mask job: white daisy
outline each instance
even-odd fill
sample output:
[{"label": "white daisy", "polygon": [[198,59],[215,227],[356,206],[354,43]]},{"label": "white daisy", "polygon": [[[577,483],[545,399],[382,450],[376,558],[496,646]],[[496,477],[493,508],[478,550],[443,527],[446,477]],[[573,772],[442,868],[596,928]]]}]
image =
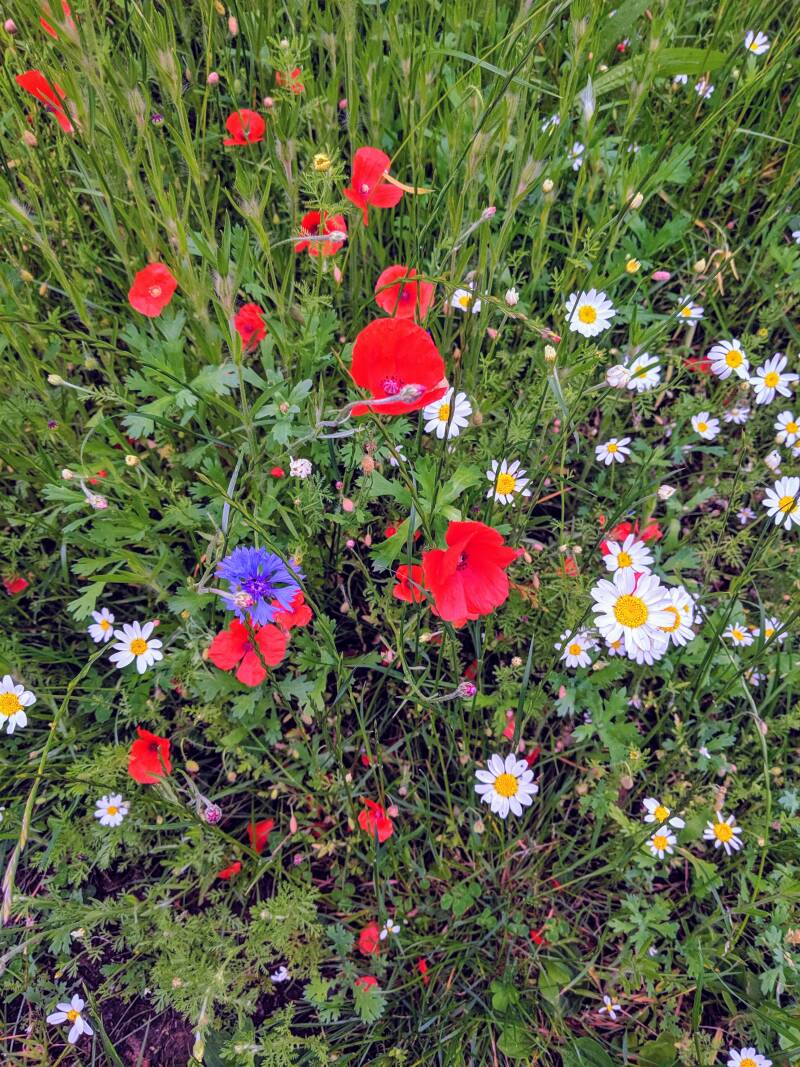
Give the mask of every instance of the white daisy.
[{"label": "white daisy", "polygon": [[685,321],[692,322],[701,320],[704,316],[704,310],[702,306],[695,304],[687,298],[681,303],[677,314],[678,319]]},{"label": "white daisy", "polygon": [[626,447],[631,441],[631,437],[625,437],[620,439],[612,438],[607,442],[600,444],[595,447],[595,452],[597,460],[604,463],[608,466],[615,462],[620,464],[625,462],[626,457],[631,454],[630,448]]},{"label": "white daisy", "polygon": [[93,816],[99,820],[100,825],[114,827],[119,826],[129,811],[129,807],[120,794],[111,794],[102,797],[96,801],[96,809]]},{"label": "white daisy", "polygon": [[664,637],[659,628],[670,624],[674,617],[666,610],[670,604],[668,592],[655,575],[644,575],[638,578],[628,569],[614,571],[611,582],[602,578],[590,591],[595,604],[593,609],[597,626],[605,640],[615,640],[620,637],[624,638],[626,654],[631,657],[635,649],[651,650],[655,644],[660,644]]},{"label": "white daisy", "polygon": [[735,646],[747,647],[753,643],[754,637],[744,623],[738,621],[728,626],[722,636],[728,639]]},{"label": "white daisy", "polygon": [[612,303],[607,297],[605,292],[593,288],[585,292],[571,293],[565,304],[565,313],[567,317],[569,329],[573,332],[577,332],[586,337],[595,337],[609,327],[612,319],[616,313]]},{"label": "white daisy", "polygon": [[656,832],[648,841],[648,846],[653,856],[663,860],[665,854],[672,854],[674,851],[673,847],[677,841],[676,835],[664,828]]},{"label": "white daisy", "polygon": [[776,442],[788,445],[794,445],[800,438],[800,424],[796,421],[792,412],[788,411],[784,411],[777,417],[774,427],[777,431],[776,438]]},{"label": "white daisy", "polygon": [[781,630],[783,623],[775,616],[765,618],[762,626],[756,632],[761,634],[765,641],[770,640],[774,637],[775,641],[782,644],[785,640],[787,636],[787,630]]},{"label": "white daisy", "polygon": [[709,99],[714,91],[714,86],[705,78],[701,78],[695,85],[695,90],[702,99]]},{"label": "white daisy", "polygon": [[124,624],[121,630],[115,630],[113,636],[117,639],[117,643],[113,645],[114,652],[109,659],[119,668],[123,668],[135,660],[138,673],[143,674],[147,668],[152,666],[158,661],[163,659],[163,654],[160,650],[162,646],[162,641],[149,638],[155,626],[154,621],[142,625],[137,621],[132,624]]},{"label": "white daisy", "polygon": [[16,728],[24,728],[27,724],[27,716],[24,709],[33,705],[37,698],[20,684],[15,684],[10,675],[5,675],[0,682],[0,733],[5,725],[8,735],[13,734]]},{"label": "white daisy", "polygon": [[57,1011],[47,1016],[47,1022],[51,1024],[70,1023],[70,1029],[68,1035],[68,1042],[75,1045],[83,1034],[92,1035],[94,1030],[83,1017],[82,1012],[85,1006],[85,1001],[75,993],[72,997],[70,1002],[57,1004]]},{"label": "white daisy", "polygon": [[613,1000],[609,995],[603,995],[603,1005],[599,1010],[600,1013],[608,1014],[611,1019],[615,1021],[617,1017],[617,1012],[621,1012],[621,1005]]},{"label": "white daisy", "polygon": [[574,635],[568,630],[562,633],[559,640],[553,645],[561,654],[561,659],[571,668],[590,666],[592,661],[589,653],[595,646],[595,641],[587,631],[581,631]]},{"label": "white daisy", "polygon": [[568,154],[568,159],[571,163],[573,171],[579,170],[583,163],[583,153],[585,150],[585,145],[577,141],[573,143],[573,145]]},{"label": "white daisy", "polygon": [[728,855],[742,847],[743,843],[740,839],[742,832],[741,828],[735,825],[735,817],[731,816],[726,820],[721,812],[717,812],[715,821],[709,821],[703,835],[704,840],[713,841],[715,850],[722,847]]},{"label": "white daisy", "polygon": [[621,364],[611,366],[606,372],[605,377],[605,382],[609,387],[621,389],[627,387],[630,380],[631,374],[629,368]]},{"label": "white daisy", "polygon": [[755,32],[750,30],[745,34],[744,45],[745,49],[757,56],[761,55],[767,52],[770,46],[768,37],[762,32]]},{"label": "white daisy", "polygon": [[797,381],[799,376],[795,373],[783,371],[788,361],[786,356],[777,353],[756,369],[755,374],[750,379],[750,383],[756,390],[756,403],[763,404],[772,402],[777,392],[782,396],[789,397],[793,394],[791,384]]},{"label": "white daisy", "polygon": [[693,428],[700,437],[705,440],[713,440],[719,433],[720,428],[719,419],[710,417],[709,411],[702,411],[693,416],[691,420]]},{"label": "white daisy", "polygon": [[635,534],[631,533],[627,535],[622,543],[612,541],[606,542],[604,560],[607,571],[614,572],[620,570],[629,569],[645,574],[650,572],[653,559],[651,552],[645,542],[636,538]]},{"label": "white daisy", "polygon": [[711,364],[710,371],[722,380],[729,378],[732,373],[745,380],[749,378],[749,363],[744,350],[740,342],[735,338],[728,341],[720,341],[711,348],[707,357]]},{"label": "white daisy", "polygon": [[639,393],[649,391],[657,386],[661,379],[661,367],[657,357],[651,355],[647,352],[642,352],[629,364],[630,377],[626,387]]},{"label": "white daisy", "polygon": [[529,768],[526,759],[518,759],[512,754],[506,756],[505,761],[496,754],[489,758],[486,770],[480,769],[476,771],[477,783],[474,790],[481,798],[481,802],[490,804],[492,812],[505,819],[510,812],[518,816],[522,815],[522,808],[532,804],[534,795],[538,792],[538,786],[533,780],[533,771]]},{"label": "white daisy", "polygon": [[800,477],[782,477],[775,482],[772,488],[767,489],[762,505],[767,508],[768,516],[773,517],[776,525],[785,525],[787,529],[791,529],[792,524],[800,525],[800,503],[797,498],[800,493]]},{"label": "white daisy", "polygon": [[746,423],[750,416],[751,410],[749,406],[745,405],[735,405],[723,413],[724,422],[739,425]]},{"label": "white daisy", "polygon": [[476,314],[481,310],[481,300],[474,295],[474,287],[471,283],[468,289],[460,288],[455,290],[450,299],[450,306],[464,313],[469,312]]},{"label": "white daisy", "polygon": [[399,924],[395,923],[392,919],[387,919],[379,934],[379,940],[386,940],[391,935],[395,935],[399,933],[401,928]]},{"label": "white daisy", "polygon": [[668,808],[655,798],[650,797],[644,799],[643,803],[646,813],[643,820],[647,823],[656,823],[660,825],[668,825],[677,829],[681,829],[685,827],[685,822],[681,818],[672,815],[670,809]]},{"label": "white daisy", "polygon": [[670,587],[668,592],[670,603],[665,610],[673,617],[670,624],[661,628],[671,642],[679,646],[685,645],[694,638],[693,626],[695,605],[693,599],[682,586]]},{"label": "white daisy", "polygon": [[625,650],[623,638],[618,638],[614,640],[606,640],[607,651],[610,657],[619,656],[625,656]]},{"label": "white daisy", "polygon": [[627,652],[629,658],[640,665],[652,665],[663,658],[669,647],[669,639],[665,634],[659,631],[653,637],[652,644],[646,648],[634,647]]},{"label": "white daisy", "polygon": [[96,611],[92,612],[92,617],[95,622],[88,627],[88,632],[92,639],[96,643],[106,643],[113,637],[113,624],[116,618],[105,606],[100,612]]},{"label": "white daisy", "polygon": [[503,504],[515,504],[514,498],[517,494],[527,498],[531,496],[530,490],[526,488],[530,479],[525,478],[526,470],[521,468],[519,459],[510,464],[504,458],[500,464],[497,460],[492,460],[492,467],[485,473],[492,484],[487,493],[487,499],[492,499]]},{"label": "white daisy", "polygon": [[472,413],[472,407],[465,393],[460,392],[454,396],[454,388],[450,387],[444,397],[426,406],[423,410],[424,428],[427,433],[434,433],[438,439],[457,437],[463,428],[467,427],[469,423],[469,417]]},{"label": "white daisy", "polygon": [[744,1047],[739,1050],[730,1049],[729,1054],[730,1058],[727,1062],[727,1067],[772,1067],[772,1061],[757,1052],[754,1047]]}]

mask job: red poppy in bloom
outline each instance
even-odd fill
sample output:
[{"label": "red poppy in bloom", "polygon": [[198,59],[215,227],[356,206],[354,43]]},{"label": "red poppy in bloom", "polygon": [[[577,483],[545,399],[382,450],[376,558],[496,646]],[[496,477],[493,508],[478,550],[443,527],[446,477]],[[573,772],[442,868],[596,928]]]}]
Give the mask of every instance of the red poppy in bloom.
[{"label": "red poppy in bloom", "polygon": [[385,180],[391,161],[385,153],[373,147],[366,147],[356,150],[353,162],[351,181],[351,186],[343,190],[343,195],[362,210],[364,224],[368,225],[368,205],[378,208],[395,207],[403,195],[403,189]]},{"label": "red poppy in bloom", "polygon": [[573,557],[566,557],[561,571],[565,577],[577,577],[579,574],[579,570],[576,562]]},{"label": "red poppy in bloom", "polygon": [[138,738],[133,742],[129,753],[128,768],[129,775],[140,784],[153,784],[159,780],[166,774],[170,774],[172,769],[170,757],[170,743],[169,739],[161,737],[141,727],[137,727]]},{"label": "red poppy in bloom", "polygon": [[288,75],[277,71],[276,70],[275,77],[276,84],[280,86],[287,86],[294,94],[301,94],[304,90],[304,86],[299,80],[301,73],[301,67],[297,66]]},{"label": "red poppy in bloom", "polygon": [[423,567],[424,583],[434,602],[435,612],[442,618],[461,626],[466,619],[474,619],[490,613],[505,602],[509,594],[509,584],[505,569],[519,554],[517,550],[505,545],[502,536],[495,530],[481,522],[469,521],[450,521],[445,537],[447,549],[435,549],[423,553]]},{"label": "red poppy in bloom", "polygon": [[[383,400],[403,393],[404,399],[379,405],[375,410],[386,415],[404,414],[420,409],[443,396],[447,389],[444,362],[429,334],[416,323],[403,319],[378,319],[367,326],[358,335],[354,343],[351,374],[355,383],[368,391],[373,398]],[[354,406],[352,413],[356,416],[365,414],[371,409],[369,403],[359,403]]]},{"label": "red poppy in bloom", "polygon": [[267,330],[264,320],[265,311],[255,303],[247,303],[242,306],[234,317],[234,327],[241,337],[244,350],[251,351],[256,348],[266,335]]},{"label": "red poppy in bloom", "polygon": [[250,840],[251,847],[260,855],[266,846],[271,832],[275,824],[273,819],[267,819],[254,823],[248,824],[248,836]]},{"label": "red poppy in bloom", "polygon": [[362,929],[359,935],[358,942],[358,947],[360,952],[365,955],[369,955],[377,953],[380,947],[380,931],[376,922],[372,922]]},{"label": "red poppy in bloom", "polygon": [[418,565],[402,565],[397,568],[396,575],[399,583],[392,588],[393,597],[407,603],[419,603],[425,599],[425,593],[422,587],[423,581],[423,568]]},{"label": "red poppy in bloom", "polygon": [[11,578],[3,578],[3,584],[6,592],[10,597],[23,591],[28,587],[29,583],[24,577],[18,576]]},{"label": "red poppy in bloom", "polygon": [[222,880],[230,880],[241,871],[242,864],[240,861],[236,861],[217,873],[217,877]]},{"label": "red poppy in bloom", "polygon": [[[301,233],[305,236],[295,243],[295,252],[307,250],[311,256],[330,256],[336,254],[343,246],[347,231],[346,222],[344,216],[338,214],[329,216],[316,211],[310,211],[305,214],[301,221]],[[319,238],[325,235],[333,235],[337,238],[329,240],[311,240],[308,238]]]},{"label": "red poppy in bloom", "polygon": [[424,957],[417,960],[416,966],[418,971],[421,976],[423,984],[427,985],[429,983],[428,966]]},{"label": "red poppy in bloom", "polygon": [[365,989],[372,987],[377,987],[378,983],[376,978],[372,976],[363,976],[355,979],[355,986]]},{"label": "red poppy in bloom", "polygon": [[367,807],[358,815],[358,825],[373,839],[377,833],[379,843],[384,843],[393,833],[393,824],[383,807],[367,798],[363,798],[363,802]]},{"label": "red poppy in bloom", "polygon": [[69,133],[73,132],[74,128],[63,106],[62,102],[66,97],[65,91],[56,83],[50,83],[40,70],[30,70],[22,74],[16,75],[15,80],[20,87],[30,93],[44,105],[46,110],[51,112],[64,130]]},{"label": "red poppy in bloom", "polygon": [[[274,617],[274,622],[282,629],[288,633],[293,629],[299,627],[306,627],[313,616],[311,609],[305,604],[303,592],[298,590],[293,597],[289,611],[278,611]],[[273,602],[274,607],[278,602]]]},{"label": "red poppy in bloom", "polygon": [[435,289],[434,283],[416,280],[416,270],[398,265],[393,265],[385,269],[380,275],[375,286],[376,301],[379,307],[388,314],[398,318],[425,318],[433,301]]},{"label": "red poppy in bloom", "polygon": [[254,648],[247,627],[237,619],[233,619],[228,628],[216,635],[209,648],[208,655],[214,665],[223,670],[232,670],[236,668],[235,678],[246,685],[252,687],[259,685],[266,678],[267,672],[261,660],[270,666],[276,666],[281,662],[285,654],[287,643],[287,635],[276,626],[269,624],[254,629],[255,639],[260,655]]},{"label": "red poppy in bloom", "polygon": [[255,111],[248,109],[241,109],[231,114],[226,121],[225,126],[231,137],[224,138],[223,142],[225,146],[262,142],[266,127],[265,119]]},{"label": "red poppy in bloom", "polygon": [[[609,540],[622,541],[632,532],[643,541],[659,541],[664,535],[657,520],[649,520],[643,531],[640,531],[638,518],[634,523],[623,521],[610,530]],[[608,555],[607,541],[603,541],[600,546],[603,554]]]},{"label": "red poppy in bloom", "polygon": [[[61,4],[65,22],[69,29],[74,29],[75,25],[71,15],[70,7],[67,0],[61,0]],[[49,35],[54,39],[58,40],[58,34],[52,25],[43,17],[40,17],[40,24],[45,31]],[[51,13],[50,5],[45,1],[42,6],[47,15]]]},{"label": "red poppy in bloom", "polygon": [[157,317],[170,302],[177,287],[177,281],[169,269],[162,263],[151,263],[136,274],[128,296],[131,306],[142,314],[149,317]]}]

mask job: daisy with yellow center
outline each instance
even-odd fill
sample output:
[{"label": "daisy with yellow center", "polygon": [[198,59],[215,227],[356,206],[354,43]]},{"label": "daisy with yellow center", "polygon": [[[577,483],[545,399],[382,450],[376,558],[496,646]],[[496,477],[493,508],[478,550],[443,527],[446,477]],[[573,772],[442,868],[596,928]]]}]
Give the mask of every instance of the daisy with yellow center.
[{"label": "daisy with yellow center", "polygon": [[707,358],[710,364],[710,371],[723,381],[734,374],[745,381],[749,378],[749,363],[741,342],[734,338],[733,339],[720,341],[710,349]]},{"label": "daisy with yellow center", "polygon": [[102,826],[115,827],[120,825],[129,811],[128,805],[118,793],[101,797],[96,803],[96,808],[94,816]]},{"label": "daisy with yellow center", "polygon": [[708,411],[703,411],[691,417],[692,428],[697,432],[700,437],[705,440],[713,440],[718,435],[720,428],[719,419],[711,417]]},{"label": "daisy with yellow center", "polygon": [[757,368],[754,375],[750,377],[750,383],[756,392],[756,404],[765,404],[770,403],[775,399],[776,393],[786,397],[791,397],[795,383],[799,378],[798,374],[785,370],[788,361],[785,355],[777,353]]},{"label": "daisy with yellow center", "polygon": [[631,449],[627,447],[631,441],[631,437],[624,437],[620,439],[612,438],[607,441],[596,446],[595,451],[596,459],[607,466],[617,463],[622,464],[631,453]]},{"label": "daisy with yellow center", "polygon": [[670,624],[671,616],[666,610],[670,603],[668,591],[654,574],[637,575],[630,568],[615,570],[611,581],[602,579],[591,589],[591,596],[595,602],[594,609],[596,626],[607,641],[613,641],[623,637],[627,657],[634,658],[637,650],[650,653],[656,648],[663,648],[665,644],[664,636],[659,628]]},{"label": "daisy with yellow center", "polygon": [[661,628],[663,632],[671,643],[678,646],[684,646],[695,637],[693,628],[695,607],[693,599],[682,586],[669,588],[669,604],[667,610],[671,617],[671,621],[668,625]]},{"label": "daisy with yellow center", "polygon": [[687,322],[693,322],[701,320],[704,316],[704,310],[702,306],[695,304],[687,299],[683,301],[677,313],[677,317],[681,320]]},{"label": "daisy with yellow center", "polygon": [[57,1011],[47,1016],[47,1022],[54,1026],[66,1022],[70,1023],[70,1028],[67,1039],[70,1044],[76,1044],[83,1034],[92,1035],[93,1031],[92,1027],[84,1018],[82,1013],[85,1006],[84,1000],[76,994],[72,996],[71,1001],[57,1004]]},{"label": "daisy with yellow center", "polygon": [[554,647],[561,653],[560,657],[570,668],[584,668],[590,666],[592,661],[590,653],[596,646],[595,640],[588,631],[583,630],[575,634],[567,630],[562,633],[559,640],[555,642]]},{"label": "daisy with yellow center", "polygon": [[648,846],[653,856],[663,860],[666,854],[672,854],[674,850],[673,847],[677,841],[676,835],[665,829],[661,829],[654,834],[648,841]]},{"label": "daisy with yellow center", "polygon": [[143,625],[137,621],[132,624],[126,624],[120,629],[114,631],[113,635],[117,642],[113,647],[114,651],[110,658],[118,668],[122,668],[135,661],[138,673],[142,673],[164,657],[160,650],[163,642],[150,637],[157,623],[149,622]]},{"label": "daisy with yellow center", "polygon": [[741,839],[742,830],[736,823],[735,817],[731,816],[726,819],[720,811],[713,821],[709,821],[703,834],[704,840],[713,842],[715,849],[723,848],[727,855],[742,848],[743,844]]},{"label": "daisy with yellow center", "polygon": [[455,290],[451,298],[450,303],[451,307],[465,313],[470,312],[476,315],[480,310],[482,305],[480,299],[475,296],[472,284],[469,289],[460,288]]},{"label": "daisy with yellow center", "polygon": [[773,487],[766,491],[762,504],[767,510],[768,515],[773,518],[775,525],[782,525],[789,529],[794,525],[800,525],[800,477],[781,477],[774,483]]},{"label": "daisy with yellow center", "polygon": [[622,543],[611,541],[605,543],[604,552],[604,560],[607,571],[614,572],[627,569],[643,574],[650,573],[654,561],[651,553],[644,541],[638,539],[634,533],[627,535]]},{"label": "daisy with yellow center", "polygon": [[671,810],[658,800],[652,797],[644,798],[643,804],[646,813],[643,820],[647,823],[656,823],[662,826],[668,825],[677,829],[683,829],[686,823],[680,818],[671,814]]},{"label": "daisy with yellow center", "polygon": [[772,1067],[772,1061],[762,1055],[753,1047],[744,1047],[739,1050],[729,1049],[729,1058],[727,1062],[727,1067]]},{"label": "daisy with yellow center", "polygon": [[765,618],[762,627],[755,632],[760,634],[766,642],[774,639],[777,642],[782,644],[785,640],[787,636],[787,632],[783,627],[781,620],[774,616]]},{"label": "daisy with yellow center", "polygon": [[735,646],[740,646],[745,647],[751,645],[754,640],[753,635],[743,622],[738,621],[728,626],[722,636],[730,641]]},{"label": "daisy with yellow center", "polygon": [[98,611],[92,611],[92,617],[94,621],[88,628],[89,635],[96,644],[107,643],[113,637],[113,625],[116,617],[105,607]]},{"label": "daisy with yellow center", "polygon": [[661,366],[657,357],[646,351],[639,354],[628,366],[629,376],[627,383],[627,388],[638,393],[643,393],[651,390],[660,384],[661,376]]},{"label": "daisy with yellow center", "polygon": [[486,769],[477,769],[475,791],[480,797],[482,803],[489,804],[492,812],[504,819],[510,812],[518,816],[522,815],[522,808],[531,805],[539,787],[533,780],[533,772],[528,766],[527,761],[510,754],[504,759],[496,754],[490,757]]},{"label": "daisy with yellow center", "polygon": [[25,708],[32,706],[36,701],[36,697],[20,684],[15,684],[10,675],[5,675],[0,682],[0,733],[4,728],[10,736],[17,728],[22,729],[27,725],[27,716]]},{"label": "daisy with yellow center", "polygon": [[744,42],[744,46],[747,51],[754,55],[759,56],[767,52],[770,46],[769,39],[763,32],[748,30],[745,36]]},{"label": "daisy with yellow center", "polygon": [[573,332],[577,332],[586,337],[595,337],[609,327],[612,319],[616,313],[612,303],[602,291],[592,288],[586,292],[572,293],[567,300],[565,306],[565,312],[569,329]]},{"label": "daisy with yellow center", "polygon": [[486,476],[492,484],[487,493],[487,498],[505,505],[509,504],[514,505],[516,496],[530,497],[531,493],[527,486],[530,480],[525,477],[527,471],[521,467],[519,459],[510,463],[505,459],[500,462],[494,460],[490,469],[486,471]]},{"label": "daisy with yellow center", "polygon": [[777,432],[776,437],[776,442],[780,444],[793,445],[797,442],[800,437],[800,425],[791,411],[784,411],[778,416],[774,426]]},{"label": "daisy with yellow center", "polygon": [[432,433],[440,440],[458,436],[462,430],[469,425],[469,418],[472,413],[472,407],[465,393],[460,392],[454,396],[454,390],[452,386],[440,400],[432,402],[423,409],[424,430],[428,433]]}]

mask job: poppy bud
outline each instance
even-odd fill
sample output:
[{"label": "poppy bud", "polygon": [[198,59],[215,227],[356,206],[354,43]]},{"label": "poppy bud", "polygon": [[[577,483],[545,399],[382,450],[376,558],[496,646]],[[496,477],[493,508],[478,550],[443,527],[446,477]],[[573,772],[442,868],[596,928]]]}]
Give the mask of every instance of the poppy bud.
[{"label": "poppy bud", "polygon": [[662,270],[656,270],[651,276],[653,280],[661,282],[662,281],[669,281],[671,277],[671,272]]},{"label": "poppy bud", "polygon": [[557,352],[555,348],[551,345],[546,345],[544,351],[544,357],[547,362],[552,363],[556,361],[557,356]]},{"label": "poppy bud", "polygon": [[360,465],[364,474],[371,474],[375,469],[376,464],[372,457],[367,455],[362,458]]},{"label": "poppy bud", "polygon": [[354,511],[355,505],[353,501],[349,498],[343,498],[342,503],[342,507],[343,511],[347,513],[351,513]]},{"label": "poppy bud", "polygon": [[274,107],[274,99],[270,96],[265,96],[262,101],[265,108],[270,109]]},{"label": "poppy bud", "polygon": [[348,107],[348,102],[347,98],[343,98],[339,101],[338,106],[339,110],[342,111],[346,110]]},{"label": "poppy bud", "polygon": [[74,472],[67,468],[62,468],[61,475],[62,479],[67,480],[71,480],[75,477]]},{"label": "poppy bud", "polygon": [[9,18],[4,23],[4,29],[8,34],[13,35],[17,32],[17,28],[15,22]]},{"label": "poppy bud", "polygon": [[229,32],[232,37],[237,37],[239,29],[238,24],[238,20],[233,16],[229,16],[228,21],[228,28]]}]

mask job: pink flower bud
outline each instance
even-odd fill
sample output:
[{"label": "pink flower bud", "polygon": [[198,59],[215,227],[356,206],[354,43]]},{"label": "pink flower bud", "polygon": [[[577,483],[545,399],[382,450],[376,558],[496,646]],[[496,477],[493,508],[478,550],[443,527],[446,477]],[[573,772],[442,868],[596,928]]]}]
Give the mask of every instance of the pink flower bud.
[{"label": "pink flower bud", "polygon": [[17,32],[17,28],[15,22],[9,18],[4,23],[4,28],[7,33],[11,35],[15,34]]},{"label": "pink flower bud", "polygon": [[339,110],[346,110],[348,107],[348,102],[347,98],[343,98],[339,101],[338,106]]},{"label": "pink flower bud", "polygon": [[342,503],[342,508],[346,513],[350,513],[354,511],[355,506],[353,501],[349,498],[343,498]]},{"label": "pink flower bud", "polygon": [[229,32],[232,37],[236,37],[239,31],[238,20],[233,16],[228,17],[228,28]]},{"label": "pink flower bud", "polygon": [[342,272],[338,266],[334,264],[333,269],[333,276],[336,284],[342,284],[343,276]]},{"label": "pink flower bud", "polygon": [[652,279],[656,281],[669,281],[671,277],[671,272],[662,270],[658,270],[652,273]]},{"label": "pink flower bud", "polygon": [[219,75],[217,71],[213,71],[208,74],[207,81],[207,85],[217,85],[219,82]]},{"label": "pink flower bud", "polygon": [[349,549],[353,549],[355,546],[355,540],[351,538],[349,538],[346,542],[346,547]]},{"label": "pink flower bud", "polygon": [[265,96],[263,99],[263,106],[267,109],[272,109],[274,106],[274,99],[270,96]]}]

